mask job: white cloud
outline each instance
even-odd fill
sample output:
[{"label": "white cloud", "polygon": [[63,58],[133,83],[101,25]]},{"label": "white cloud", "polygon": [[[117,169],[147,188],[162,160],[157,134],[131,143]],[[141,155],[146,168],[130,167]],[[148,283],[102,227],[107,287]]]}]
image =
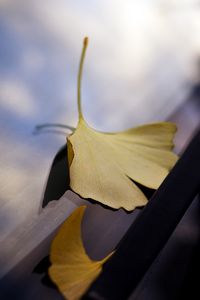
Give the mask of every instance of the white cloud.
[{"label": "white cloud", "polygon": [[36,112],[36,108],[34,104],[34,100],[26,85],[21,81],[16,79],[12,79],[8,78],[10,79],[1,79],[0,82],[0,108],[11,112],[21,117],[28,117],[33,116]]},{"label": "white cloud", "polygon": [[[44,45],[48,44],[54,54],[51,61],[65,61],[65,66],[72,65],[74,73],[67,74],[66,86],[67,94],[68,119],[75,119],[74,110],[70,108],[75,105],[74,93],[71,88],[76,80],[74,74],[77,68],[81,47],[82,37],[87,34],[90,38],[90,43],[87,55],[84,75],[83,106],[88,119],[99,129],[110,130],[130,126],[139,122],[147,122],[157,119],[158,111],[162,112],[160,117],[165,119],[181,100],[177,100],[177,95],[184,84],[193,77],[194,70],[193,66],[196,58],[200,53],[199,35],[200,31],[200,10],[197,6],[197,1],[190,0],[184,1],[175,0],[135,1],[130,0],[104,1],[74,1],[68,0],[54,1],[50,0],[32,1],[15,0],[3,5],[8,19],[12,24],[12,28],[21,31],[25,44],[29,42],[30,35],[35,39],[35,49],[24,49],[24,56],[21,63],[25,65],[30,72],[39,70],[44,62],[40,51],[36,50],[41,46],[37,42],[37,36],[44,39]],[[168,109],[162,110],[166,105]],[[146,106],[151,109],[145,110]]]}]

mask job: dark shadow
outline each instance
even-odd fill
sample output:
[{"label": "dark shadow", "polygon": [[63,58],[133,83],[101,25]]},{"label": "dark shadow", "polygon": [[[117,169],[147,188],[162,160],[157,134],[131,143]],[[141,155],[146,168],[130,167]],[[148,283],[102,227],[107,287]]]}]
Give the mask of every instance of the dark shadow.
[{"label": "dark shadow", "polygon": [[69,184],[70,181],[69,176],[69,168],[67,156],[67,144],[61,148],[56,155],[53,161],[50,171],[43,197],[42,202],[42,208],[44,208],[50,201],[54,200],[58,200],[66,191],[70,189]]},{"label": "dark shadow", "polygon": [[51,265],[49,257],[49,255],[47,256],[45,256],[34,268],[32,272],[34,273],[41,274],[47,271],[47,270],[50,266]]},{"label": "dark shadow", "polygon": [[149,200],[153,195],[155,191],[155,190],[144,186],[141,184],[137,182],[133,181],[137,186],[144,194],[147,198]]},{"label": "dark shadow", "polygon": [[58,135],[58,134],[60,135],[64,135],[66,138],[67,133],[65,131],[61,130],[51,129],[47,129],[39,130],[35,129],[33,132],[33,135],[46,134],[54,134]]},{"label": "dark shadow", "polygon": [[48,274],[48,269],[51,265],[51,263],[49,257],[50,256],[45,256],[35,267],[32,272],[33,273],[40,274],[44,274],[44,275],[41,280],[41,283],[50,288],[52,288],[57,289],[56,285],[53,283]]},{"label": "dark shadow", "polygon": [[180,296],[179,300],[194,299],[200,299],[199,279],[200,261],[200,239],[199,242],[193,254],[193,258],[192,258],[190,266],[188,270],[188,273],[183,286],[182,292]]},{"label": "dark shadow", "polygon": [[[200,236],[197,244],[193,251],[193,253],[187,272],[187,274],[184,281],[180,295],[179,300],[194,299],[200,299],[199,279],[200,261]],[[199,210],[198,211],[200,215],[200,204],[199,206]],[[199,199],[200,201],[200,197],[199,195]]]}]

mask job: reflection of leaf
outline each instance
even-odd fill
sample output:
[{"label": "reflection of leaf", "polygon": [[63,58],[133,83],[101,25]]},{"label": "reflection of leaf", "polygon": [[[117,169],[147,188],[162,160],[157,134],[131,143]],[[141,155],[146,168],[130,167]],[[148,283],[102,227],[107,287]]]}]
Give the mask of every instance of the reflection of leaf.
[{"label": "reflection of leaf", "polygon": [[69,169],[67,157],[66,158],[67,152],[67,146],[65,145],[66,146],[62,147],[56,155],[53,161],[48,178],[46,185],[42,202],[42,207],[45,207],[50,201],[54,200],[58,200],[69,188]]},{"label": "reflection of leaf", "polygon": [[42,274],[46,272],[50,265],[50,263],[49,256],[45,256],[44,258],[40,260],[38,264],[34,267],[33,271],[32,271],[33,273]]},{"label": "reflection of leaf", "polygon": [[88,288],[92,282],[100,273],[102,269],[102,265],[107,261],[110,255],[100,261],[94,261],[90,259],[86,253],[82,242],[81,235],[81,224],[83,216],[86,206],[81,206],[73,212],[73,214],[64,222],[54,240],[51,247],[50,258],[52,265],[49,269],[49,274],[52,280],[58,287],[60,291],[68,300],[79,299],[84,293]]},{"label": "reflection of leaf", "polygon": [[146,125],[124,131],[117,133],[102,133],[94,130],[88,126],[83,117],[81,106],[80,87],[81,83],[82,69],[87,43],[87,39],[85,39],[80,64],[78,80],[78,99],[79,121],[78,125],[74,133],[68,137],[68,158],[70,169],[70,185],[73,190],[85,198],[91,198],[100,202],[113,208],[118,208],[122,207],[128,210],[132,210],[136,207],[145,205],[147,200],[142,192],[130,179],[143,185],[153,189],[157,189],[175,163],[177,159],[176,155],[171,152],[173,145],[172,141],[176,128],[175,124],[164,122]]}]

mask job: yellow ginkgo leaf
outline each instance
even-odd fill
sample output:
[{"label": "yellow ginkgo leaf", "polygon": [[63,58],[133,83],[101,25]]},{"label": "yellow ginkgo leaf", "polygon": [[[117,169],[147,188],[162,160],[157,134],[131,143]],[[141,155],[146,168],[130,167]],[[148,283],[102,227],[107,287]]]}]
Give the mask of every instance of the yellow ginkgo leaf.
[{"label": "yellow ginkgo leaf", "polygon": [[68,148],[68,157],[70,169],[70,185],[73,191],[74,191],[84,198],[90,198],[116,209],[122,207],[127,210],[132,210],[136,207],[145,205],[147,201],[146,197],[133,181],[153,189],[157,189],[177,160],[177,156],[171,151],[173,147],[173,139],[176,128],[175,124],[167,122],[149,124],[124,131],[116,133],[105,133],[96,131],[88,126],[83,116],[81,106],[81,98],[80,91],[83,62],[88,41],[86,37],[84,41],[84,45],[81,57],[78,78],[78,100],[79,120],[78,125],[74,133],[67,138]]},{"label": "yellow ginkgo leaf", "polygon": [[81,235],[81,224],[84,213],[86,206],[81,206],[75,210],[69,218],[63,223],[58,232],[52,243],[51,247],[50,256],[50,260],[52,264],[49,269],[49,274],[52,280],[57,286],[59,290],[67,300],[74,300],[79,299],[84,294],[91,284],[101,272],[103,264],[108,260],[112,253],[100,261],[94,261],[89,258],[85,251],[82,240]]}]

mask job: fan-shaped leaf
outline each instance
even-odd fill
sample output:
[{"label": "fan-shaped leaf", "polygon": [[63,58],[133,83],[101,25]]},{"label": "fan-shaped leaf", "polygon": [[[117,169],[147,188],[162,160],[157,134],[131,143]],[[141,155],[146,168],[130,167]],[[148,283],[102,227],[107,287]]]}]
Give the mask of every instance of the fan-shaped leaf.
[{"label": "fan-shaped leaf", "polygon": [[70,185],[72,189],[81,196],[85,198],[91,198],[115,209],[122,207],[130,211],[136,207],[145,205],[147,201],[146,197],[133,181],[137,182],[149,188],[157,189],[177,160],[177,156],[171,151],[173,147],[173,137],[176,130],[175,124],[166,122],[145,125],[116,133],[104,133],[96,131],[89,126],[84,119],[81,108],[80,88],[83,62],[87,45],[87,39],[85,39],[80,64],[78,80],[78,98],[79,122],[75,132],[67,138],[68,148],[68,159],[70,167]]},{"label": "fan-shaped leaf", "polygon": [[92,282],[100,273],[102,269],[102,265],[107,261],[111,254],[107,256],[107,257],[100,261],[94,261],[89,258],[85,251],[81,236],[81,224],[83,216],[86,206],[81,206],[73,212],[71,216],[64,222],[55,238],[54,239],[51,246],[50,259],[52,265],[49,269],[49,274],[52,280],[57,286],[61,293],[69,300],[75,300],[80,298],[88,288]]}]

